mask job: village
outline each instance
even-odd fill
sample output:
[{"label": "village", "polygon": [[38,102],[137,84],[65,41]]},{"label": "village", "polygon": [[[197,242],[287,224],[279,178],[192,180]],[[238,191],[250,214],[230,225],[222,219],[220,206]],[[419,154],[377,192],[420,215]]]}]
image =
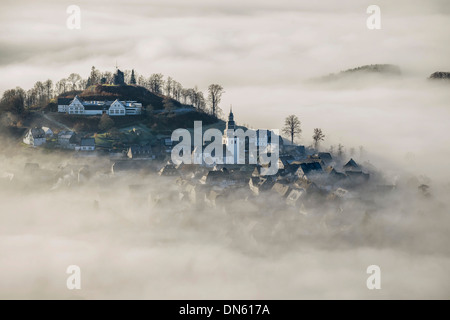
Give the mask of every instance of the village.
[{"label": "village", "polygon": [[[45,184],[49,190],[70,189],[90,183],[105,183],[116,180],[125,179],[134,198],[138,198],[155,206],[166,203],[180,203],[199,206],[215,207],[219,205],[226,207],[233,204],[232,199],[260,205],[262,203],[276,203],[277,208],[281,205],[290,210],[304,214],[331,204],[337,204],[336,208],[342,209],[344,204],[364,203],[370,207],[370,201],[365,199],[367,194],[384,194],[395,188],[385,183],[380,172],[368,162],[360,163],[351,158],[345,159],[329,152],[321,152],[312,147],[286,143],[280,138],[277,174],[265,175],[261,164],[226,164],[207,164],[203,162],[182,163],[176,164],[172,161],[171,154],[175,145],[170,136],[162,136],[156,143],[144,145],[130,145],[121,152],[110,150],[98,150],[93,137],[78,137],[77,133],[63,130],[55,134],[49,127],[30,129],[22,141],[26,144],[39,148],[50,142],[58,149],[71,151],[62,165],[57,168],[42,168],[40,163],[26,163],[25,169],[33,178]],[[149,192],[156,176],[171,183],[170,188]],[[226,139],[226,131],[235,129],[234,114],[230,111],[224,135],[224,149],[226,150],[230,141]],[[4,173],[8,183],[19,183],[13,173]],[[193,159],[196,151],[191,149]],[[271,212],[270,206],[265,209]],[[130,184],[128,178],[134,181]],[[232,143],[237,144],[233,138]]]}]

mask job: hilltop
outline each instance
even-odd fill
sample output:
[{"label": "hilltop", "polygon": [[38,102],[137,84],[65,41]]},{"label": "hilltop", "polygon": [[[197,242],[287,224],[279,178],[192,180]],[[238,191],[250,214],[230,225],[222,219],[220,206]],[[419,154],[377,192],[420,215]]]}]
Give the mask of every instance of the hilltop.
[{"label": "hilltop", "polygon": [[437,71],[439,72],[434,72],[434,73],[430,75],[429,79],[438,80],[450,80],[450,72],[441,72]]},{"label": "hilltop", "polygon": [[347,79],[352,78],[355,76],[364,76],[362,77],[373,75],[389,76],[390,77],[395,76],[399,76],[402,74],[401,70],[398,66],[389,64],[375,64],[371,65],[367,65],[361,66],[354,68],[345,70],[338,73],[332,73],[328,75],[313,79],[313,81],[319,81],[324,82],[337,81],[343,79]]}]

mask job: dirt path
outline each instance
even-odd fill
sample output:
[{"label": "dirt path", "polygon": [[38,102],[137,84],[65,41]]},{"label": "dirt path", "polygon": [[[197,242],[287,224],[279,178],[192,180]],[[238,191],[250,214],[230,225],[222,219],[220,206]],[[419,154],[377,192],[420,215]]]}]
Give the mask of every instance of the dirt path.
[{"label": "dirt path", "polygon": [[48,114],[43,114],[43,117],[55,125],[60,127],[64,129],[64,130],[73,131],[73,130],[64,124],[54,119]]}]

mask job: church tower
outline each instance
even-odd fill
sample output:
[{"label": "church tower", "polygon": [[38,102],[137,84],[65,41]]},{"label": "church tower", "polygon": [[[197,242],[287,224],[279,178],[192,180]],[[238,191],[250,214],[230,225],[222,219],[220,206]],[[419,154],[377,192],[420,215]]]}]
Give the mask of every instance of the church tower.
[{"label": "church tower", "polygon": [[234,115],[232,111],[232,107],[230,107],[230,111],[227,122],[226,127],[224,131],[223,142],[226,146],[226,153],[225,157],[224,162],[228,164],[237,164],[239,156],[239,139],[235,136],[234,132],[236,128],[234,119]]},{"label": "church tower", "polygon": [[232,131],[233,134],[235,129],[235,125],[234,116],[232,111],[232,107],[230,107],[230,114],[229,112],[228,120],[226,126],[225,132],[224,133],[226,137],[227,135],[228,130]]}]

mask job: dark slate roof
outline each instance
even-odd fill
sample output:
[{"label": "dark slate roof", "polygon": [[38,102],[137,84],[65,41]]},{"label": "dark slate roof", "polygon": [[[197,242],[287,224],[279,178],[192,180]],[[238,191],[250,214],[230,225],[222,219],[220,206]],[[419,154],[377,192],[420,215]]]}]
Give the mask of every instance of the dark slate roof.
[{"label": "dark slate roof", "polygon": [[33,128],[31,129],[31,133],[33,137],[34,138],[45,138],[45,133],[43,129],[41,128]]},{"label": "dark slate roof", "polygon": [[93,138],[82,138],[80,144],[80,146],[84,147],[89,146],[94,146],[95,148],[95,139]]},{"label": "dark slate roof", "polygon": [[352,180],[369,180],[370,176],[371,175],[362,172],[348,171],[346,171],[346,175]]},{"label": "dark slate roof", "polygon": [[58,98],[58,105],[69,105],[73,100],[73,98]]},{"label": "dark slate roof", "polygon": [[359,165],[352,159],[351,159],[346,163],[348,164],[345,164],[343,168],[351,168],[360,169]]},{"label": "dark slate roof", "polygon": [[311,172],[312,171],[322,171],[322,167],[321,167],[320,163],[316,162],[313,162],[309,163],[302,163],[300,166],[304,174],[307,174]]},{"label": "dark slate roof", "polygon": [[320,159],[328,162],[333,160],[331,154],[327,152],[320,152],[319,151],[318,156]]}]

